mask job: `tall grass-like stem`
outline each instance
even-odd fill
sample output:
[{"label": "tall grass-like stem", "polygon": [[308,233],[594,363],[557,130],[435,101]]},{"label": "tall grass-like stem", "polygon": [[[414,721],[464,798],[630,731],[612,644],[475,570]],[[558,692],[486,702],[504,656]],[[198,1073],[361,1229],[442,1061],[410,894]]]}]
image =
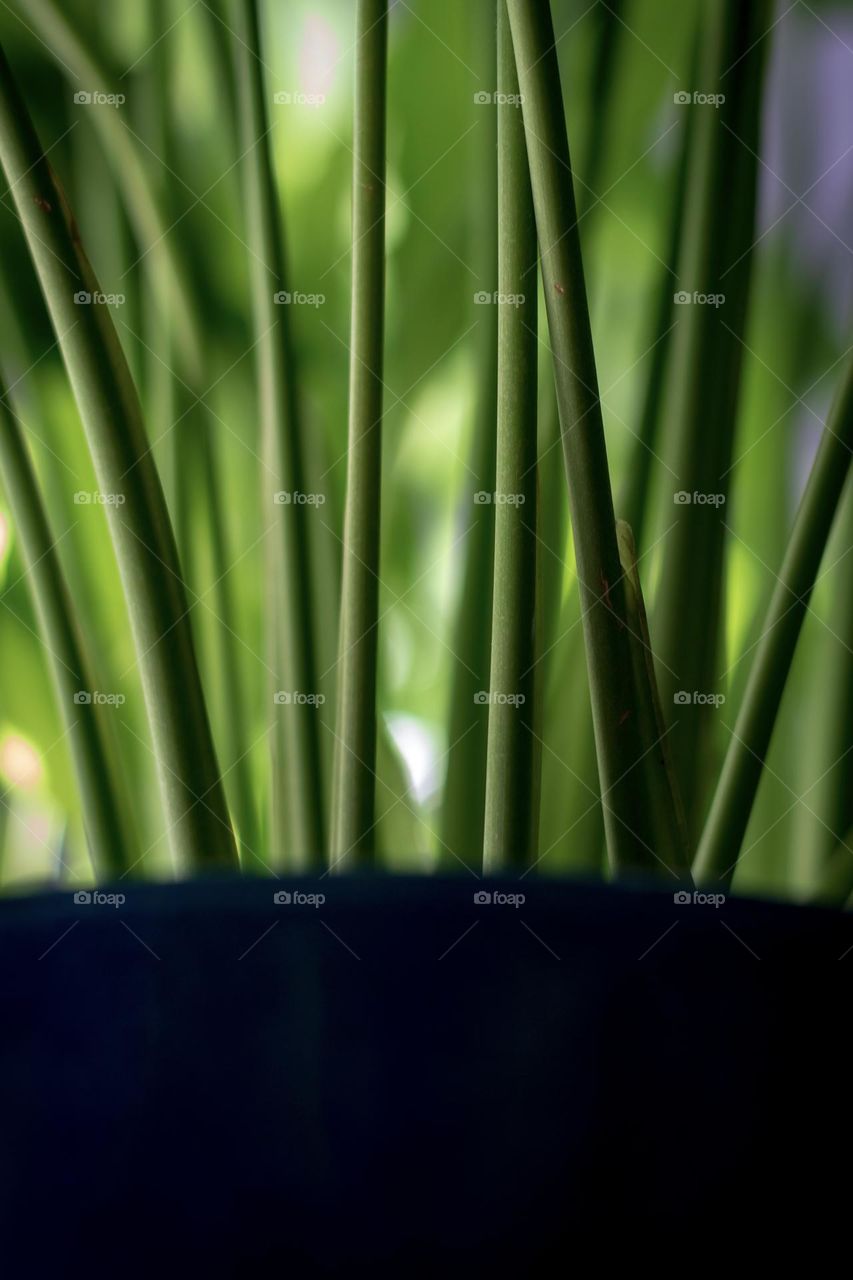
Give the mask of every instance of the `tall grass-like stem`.
[{"label": "tall grass-like stem", "polygon": [[568,141],[549,0],[507,0],[519,78],[539,244],[569,490],[599,772],[609,859],[618,873],[656,869],[639,762],[643,750],[634,696],[624,593],[579,236]]},{"label": "tall grass-like stem", "polygon": [[356,14],[351,333],[350,340],[349,433],[338,676],[338,715],[334,775],[331,862],[341,870],[372,863],[375,856],[375,788],[381,456],[382,381],[384,334],[386,121],[388,0],[358,0]]},{"label": "tall grass-like stem", "polygon": [[[536,230],[522,116],[517,105],[498,105],[498,295],[500,299],[498,319],[498,387],[495,542],[488,747],[483,857],[484,869],[493,873],[512,865],[524,866],[535,860],[539,790],[533,771],[540,754],[535,750],[537,551],[537,263]],[[517,102],[519,88],[505,0],[498,0],[498,90],[508,104]]]},{"label": "tall grass-like stem", "polygon": [[162,489],[145,432],[138,396],[106,305],[81,302],[80,296],[102,294],[59,183],[47,161],[4,55],[0,53],[0,157],[25,234],[82,419],[101,491],[108,496],[107,513],[128,609],[144,691],[170,845],[178,863],[199,868],[236,865],[236,849],[215,754],[189,625],[187,596]]},{"label": "tall grass-like stem", "polygon": [[723,767],[695,859],[694,874],[699,882],[730,882],[735,869],[801,629],[832,525],[849,474],[853,439],[853,361],[851,357],[815,458],[767,613],[737,719],[733,728]]}]

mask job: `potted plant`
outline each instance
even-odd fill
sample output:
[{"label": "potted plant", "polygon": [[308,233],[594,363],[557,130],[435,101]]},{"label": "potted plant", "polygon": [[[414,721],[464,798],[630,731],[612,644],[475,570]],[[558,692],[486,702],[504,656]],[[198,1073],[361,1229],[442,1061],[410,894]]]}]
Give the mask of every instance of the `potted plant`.
[{"label": "potted plant", "polygon": [[[768,4],[574,6],[541,0],[476,0],[465,6],[357,0],[352,15],[322,4],[304,20],[256,0],[116,6],[101,30],[83,6],[33,0],[1,20],[0,161],[8,189],[2,239],[5,347],[0,392],[0,622],[11,657],[0,680],[0,944],[5,962],[3,1076],[17,1101],[6,1134],[6,1221],[40,1268],[128,1244],[143,1271],[169,1242],[170,1259],[223,1274],[290,1261],[306,1276],[362,1267],[434,1274],[459,1260],[545,1273],[556,1251],[598,1240],[609,1220],[646,1232],[699,1231],[748,1198],[758,1221],[838,1201],[824,1177],[802,1186],[841,1103],[836,980],[806,981],[812,960],[841,975],[853,938],[844,908],[853,893],[849,585],[853,364],[832,319],[832,285],[817,286],[768,215],[762,177],[780,113],[772,48],[793,38]],[[818,1122],[794,1111],[784,1142],[776,1120],[796,1092],[820,1097]],[[725,1154],[713,1118],[693,1124],[697,1099],[714,1097],[728,1122]],[[831,215],[797,199],[809,217],[843,253]],[[801,406],[811,430],[789,430]]]}]

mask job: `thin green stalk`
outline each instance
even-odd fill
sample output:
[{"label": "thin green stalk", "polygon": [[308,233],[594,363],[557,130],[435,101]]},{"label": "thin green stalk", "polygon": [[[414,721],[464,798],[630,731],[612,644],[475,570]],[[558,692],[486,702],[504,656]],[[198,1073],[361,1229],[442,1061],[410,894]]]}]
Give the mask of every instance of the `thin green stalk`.
[{"label": "thin green stalk", "polygon": [[[190,314],[192,296],[184,258],[176,250],[175,238],[164,233],[172,221],[163,214],[135,139],[123,119],[120,110],[112,107],[91,108],[90,117],[123,192],[125,208],[139,244],[148,252],[151,259],[151,280],[157,294],[162,320],[171,326],[186,369],[194,377],[198,376],[202,363],[197,331]],[[25,0],[25,24],[34,29],[63,72],[70,71],[76,82],[75,89],[87,92],[117,93],[118,87],[53,0]]]},{"label": "thin green stalk", "polygon": [[591,57],[589,82],[586,95],[590,113],[588,127],[585,133],[582,160],[584,168],[582,190],[576,195],[582,217],[601,206],[594,203],[600,195],[607,151],[607,139],[612,116],[612,101],[620,48],[624,38],[625,27],[621,15],[625,7],[625,0],[609,0],[609,4],[595,5],[593,17],[596,27]]},{"label": "thin green stalk", "polygon": [[685,820],[669,746],[668,737],[656,679],[653,652],[637,562],[637,553],[632,530],[626,522],[617,520],[617,536],[625,579],[628,625],[631,635],[631,655],[638,713],[643,739],[648,746],[642,763],[655,836],[655,851],[667,868],[678,878],[690,879],[690,864]]},{"label": "thin green stalk", "polygon": [[21,557],[38,619],[62,721],[66,728],[80,794],[82,814],[93,867],[99,879],[115,878],[130,870],[138,862],[139,854],[122,800],[122,789],[116,777],[103,723],[106,708],[92,697],[100,691],[86,655],[71,596],[61,566],[28,451],[14,413],[5,405],[6,390],[0,383],[0,468],[20,545]]},{"label": "thin green stalk", "polygon": [[547,651],[544,660],[546,673],[555,661],[562,657],[562,631],[561,620],[568,537],[568,510],[559,418],[552,361],[548,356],[546,374],[539,392],[539,439],[538,462],[539,490],[539,529],[542,586],[543,646]]},{"label": "thin green stalk", "polygon": [[[532,864],[536,855],[539,787],[534,776],[534,746],[537,573],[536,511],[537,497],[537,264],[536,231],[522,114],[516,105],[499,105],[498,114],[498,290],[500,299],[498,319],[498,386],[495,542],[488,747],[483,855],[483,869],[491,873]],[[498,92],[517,100],[519,89],[505,0],[498,0]]]},{"label": "thin green stalk", "polygon": [[[212,588],[216,626],[213,664],[224,688],[221,737],[230,757],[226,783],[243,852],[259,842],[251,773],[236,637],[237,629],[227,572],[228,564],[220,471],[215,430],[205,405],[193,403],[201,397],[205,329],[197,299],[198,280],[191,280],[190,257],[178,250],[187,225],[172,195],[180,165],[174,140],[174,119],[170,108],[171,40],[166,38],[157,41],[150,55],[156,87],[157,152],[166,167],[155,171],[153,182],[146,166],[142,143],[124,122],[123,109],[93,109],[90,117],[121,194],[141,258],[133,274],[142,275],[152,327],[148,354],[173,394],[157,398],[157,409],[172,416],[155,423],[151,434],[156,441],[164,434],[168,452],[167,481],[173,525],[186,582],[196,583],[194,549],[199,527],[194,528],[191,495],[198,482],[203,488],[204,526],[210,535]],[[68,71],[85,91],[115,91],[119,80],[102,66],[65,15],[49,0],[33,0],[27,15],[64,72]],[[156,34],[168,27],[166,5],[158,4],[151,15]],[[223,31],[221,22],[211,17],[210,26]]]},{"label": "thin green stalk", "polygon": [[269,137],[257,0],[235,0],[233,8],[238,38],[235,45],[238,100],[244,158],[246,214],[251,255],[251,279],[266,476],[275,477],[275,491],[265,480],[263,501],[271,516],[272,545],[269,551],[267,595],[271,631],[268,646],[279,689],[270,691],[274,724],[274,752],[272,857],[285,857],[292,868],[318,867],[325,861],[325,822],[319,720],[315,699],[318,694],[308,524],[314,509],[300,501],[280,502],[283,494],[305,496],[304,430],[299,405],[290,307],[276,304],[276,294],[288,288],[288,268]]},{"label": "thin green stalk", "polygon": [[614,871],[653,870],[658,866],[651,849],[651,831],[640,771],[635,768],[643,752],[631,677],[629,637],[596,369],[586,295],[559,72],[548,0],[507,0],[519,76],[543,276],[569,489],[601,790],[605,798],[605,822],[609,857]]},{"label": "thin green stalk", "polygon": [[[576,193],[582,238],[590,236],[604,206],[597,199],[603,182],[613,115],[617,70],[625,29],[621,16],[625,0],[611,0],[610,4],[596,6],[594,16],[596,27],[590,64],[588,99],[591,105],[583,140],[582,157],[584,176],[580,191]],[[543,606],[543,639],[546,650],[560,635],[555,629],[560,624],[568,521],[565,480],[559,465],[560,422],[551,359],[547,358],[548,375],[540,393],[540,538],[542,546]]]},{"label": "thin green stalk", "polygon": [[4,55],[0,53],[0,160],[11,188],[83,422],[101,490],[113,500],[107,505],[110,530],[121,574],[142,678],[170,843],[178,863],[200,867],[235,864],[236,854],[202,691],[187,614],[187,601],[168,513],[144,429],[138,397],[106,305],[75,305],[75,293],[101,294],[62,191],[44,155]]},{"label": "thin green stalk", "polygon": [[[664,499],[663,573],[656,614],[657,651],[662,698],[673,723],[672,745],[691,841],[694,846],[704,813],[717,715],[707,696],[717,691],[724,605],[725,502],[728,492],[736,425],[755,228],[755,210],[763,78],[770,10],[769,0],[720,0],[711,6],[697,92],[725,96],[718,106],[690,102],[680,109],[696,112],[694,144],[689,164],[684,240],[679,263],[679,312],[670,361],[671,380],[667,389],[666,461],[675,477]],[[690,694],[690,702],[674,704],[677,694]]]},{"label": "thin green stalk", "polygon": [[[212,706],[214,730],[224,769],[225,790],[232,811],[242,865],[245,870],[260,850],[261,836],[253,787],[247,716],[236,613],[230,573],[231,561],[217,425],[207,405],[197,398],[203,390],[191,367],[184,368],[186,382],[172,369],[175,362],[183,369],[185,354],[170,321],[154,327],[150,344],[160,370],[166,373],[172,390],[164,406],[173,412],[164,426],[172,443],[173,494],[176,504],[179,550],[189,582],[195,585],[192,560],[194,536],[206,535],[213,610],[206,617],[211,640],[209,669],[217,674],[221,699]],[[158,152],[165,163],[164,205],[169,221],[160,232],[185,243],[188,229],[174,201],[171,174],[181,172],[184,158],[179,143],[172,107],[175,76],[170,38],[160,37],[151,54],[155,93],[159,100],[155,115],[160,127]],[[192,348],[205,355],[205,332],[195,291],[186,308]],[[171,7],[162,0],[154,7],[155,39],[169,29]],[[148,254],[142,263],[151,294],[156,294],[156,266]],[[210,29],[224,30],[209,9],[204,10]]]},{"label": "thin green stalk", "polygon": [[[560,622],[568,517],[565,480],[559,465],[560,422],[551,359],[547,358],[547,377],[540,393],[540,494],[540,539],[542,544],[543,608],[543,638],[546,648],[561,634],[554,631]],[[588,96],[591,106],[582,149],[584,179],[576,195],[582,236],[590,235],[603,207],[597,200],[602,182],[613,113],[616,73],[625,27],[620,18],[625,0],[614,0],[607,6],[596,6],[594,16],[596,27],[591,58]]]},{"label": "thin green stalk", "polygon": [[[679,252],[683,237],[688,188],[688,176],[695,132],[696,113],[689,109],[681,126],[682,133],[663,264],[660,269],[649,334],[649,370],[642,400],[642,407],[624,486],[618,502],[619,512],[631,528],[637,547],[643,547],[648,519],[653,463],[656,459],[664,406],[664,396],[673,347],[673,333],[682,309],[675,301]],[[692,60],[693,81],[698,61],[695,55]]]},{"label": "thin green stalk", "polygon": [[765,621],[762,634],[694,864],[696,881],[731,881],[749,818],[803,621],[848,473],[853,442],[853,357],[848,361],[840,391],[825,429],[798,513]]},{"label": "thin green stalk", "polygon": [[[494,549],[494,503],[472,502],[473,492],[493,494],[495,487],[497,364],[497,307],[478,305],[476,343],[477,403],[465,478],[462,518],[467,534],[457,549],[464,558],[452,644],[453,657],[448,724],[448,753],[442,812],[439,860],[443,871],[482,869],[488,719],[475,697],[489,682],[491,633],[483,621],[491,616]],[[476,214],[471,225],[471,259],[476,271],[477,290],[493,297],[497,290],[497,109],[479,109],[473,139],[471,202]],[[472,37],[466,57],[479,72],[478,83],[491,89],[497,64],[496,25],[493,4],[468,6]]]},{"label": "thin green stalk", "polygon": [[[569,517],[562,453],[557,447],[562,441],[551,357],[547,358],[547,379],[540,396],[539,539],[542,592],[542,657],[540,667],[544,724],[543,792],[546,796],[542,819],[551,819],[551,827],[542,832],[543,849],[562,866],[567,858],[573,870],[600,870],[599,849],[604,843],[601,805],[587,787],[598,788],[594,736],[587,688],[581,628],[566,631],[577,618],[577,580],[572,581],[569,599],[563,600]],[[618,67],[626,29],[621,19],[623,0],[615,0],[607,6],[595,6],[595,28],[586,98],[590,105],[581,158],[583,178],[577,191],[582,246],[591,241],[604,206],[596,199],[602,192],[614,115]]]},{"label": "thin green stalk", "polygon": [[382,378],[384,326],[386,110],[387,86],[387,0],[358,0],[356,21],[353,204],[352,299],[348,468],[344,534],[337,729],[333,793],[332,864],[344,870],[374,861],[377,652],[381,465]]}]

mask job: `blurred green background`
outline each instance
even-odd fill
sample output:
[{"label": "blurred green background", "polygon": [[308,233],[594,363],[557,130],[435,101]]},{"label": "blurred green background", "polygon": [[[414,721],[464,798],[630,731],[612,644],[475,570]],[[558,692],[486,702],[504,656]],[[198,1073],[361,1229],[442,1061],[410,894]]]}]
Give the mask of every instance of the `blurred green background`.
[{"label": "blurred green background", "polygon": [[[104,292],[125,296],[113,315],[141,393],[150,435],[167,489],[182,481],[191,501],[185,570],[221,763],[226,770],[242,751],[224,735],[221,635],[209,550],[207,495],[196,477],[172,475],[174,406],[153,336],[159,323],[149,293],[152,246],[138,243],[95,115],[112,111],[172,214],[169,235],[185,263],[205,321],[202,382],[216,437],[249,756],[258,796],[268,787],[268,705],[262,617],[261,482],[248,277],[227,29],[203,0],[63,0],[64,13],[107,72],[105,91],[126,97],[120,106],[76,103],[74,93],[90,89],[22,1],[0,11],[1,38],[53,166],[62,179]],[[381,755],[377,808],[391,865],[426,870],[436,863],[453,667],[454,622],[476,481],[468,463],[474,421],[488,375],[481,358],[480,264],[493,107],[476,104],[475,95],[496,87],[483,53],[492,0],[397,0],[390,15],[387,290],[380,652],[380,709],[408,772],[406,795],[387,747]],[[723,753],[755,639],[850,334],[853,107],[853,4],[780,4],[770,41],[755,265],[737,427],[727,566],[728,607],[718,748]],[[642,405],[655,294],[660,279],[684,112],[672,99],[689,74],[700,0],[627,0],[616,20],[604,4],[553,0],[566,108],[583,218],[581,229],[614,490],[619,495]],[[322,714],[333,724],[337,594],[347,426],[353,7],[351,0],[291,0],[263,8],[270,121],[289,249],[292,290],[324,301],[294,307],[300,374],[310,442],[310,489],[326,500],[315,508],[313,557],[326,608],[319,661],[330,696]],[[0,201],[2,369],[27,435],[102,688],[127,697],[107,719],[131,789],[150,874],[169,874],[134,654],[103,509],[73,496],[97,490],[79,420],[8,193]],[[807,892],[829,836],[813,810],[830,765],[823,726],[839,687],[850,688],[853,519],[849,492],[804,629],[735,886],[776,895]],[[3,887],[89,875],[73,776],[7,508],[0,498],[0,768]],[[577,779],[589,714],[565,616],[547,655],[541,870],[556,872],[600,866],[601,847],[589,791]],[[641,549],[647,595],[653,604],[670,482],[658,471],[655,516]],[[595,79],[595,52],[607,21],[615,25],[615,73],[605,97]],[[543,416],[550,410],[548,352],[542,343]],[[542,464],[563,470],[557,449]],[[572,573],[567,534],[564,589]]]}]

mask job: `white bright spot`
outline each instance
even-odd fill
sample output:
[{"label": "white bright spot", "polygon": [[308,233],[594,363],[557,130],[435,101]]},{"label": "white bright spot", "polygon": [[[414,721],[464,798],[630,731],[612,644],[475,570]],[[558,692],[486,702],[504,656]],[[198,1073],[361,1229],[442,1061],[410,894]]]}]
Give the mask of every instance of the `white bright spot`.
[{"label": "white bright spot", "polygon": [[8,520],[5,514],[0,511],[0,562],[3,559],[8,548],[9,542],[9,525]]},{"label": "white bright spot", "polygon": [[333,27],[321,16],[313,15],[306,20],[299,58],[300,90],[306,94],[327,94],[332,86],[340,53],[340,43]]},{"label": "white bright spot", "polygon": [[440,782],[438,766],[439,753],[436,735],[422,720],[403,714],[393,713],[386,717],[389,730],[408,771],[412,793],[418,802],[423,803],[434,793]]},{"label": "white bright spot", "polygon": [[41,781],[43,774],[41,758],[35,748],[25,738],[10,732],[0,741],[0,771],[9,783],[24,789],[31,789]]}]

